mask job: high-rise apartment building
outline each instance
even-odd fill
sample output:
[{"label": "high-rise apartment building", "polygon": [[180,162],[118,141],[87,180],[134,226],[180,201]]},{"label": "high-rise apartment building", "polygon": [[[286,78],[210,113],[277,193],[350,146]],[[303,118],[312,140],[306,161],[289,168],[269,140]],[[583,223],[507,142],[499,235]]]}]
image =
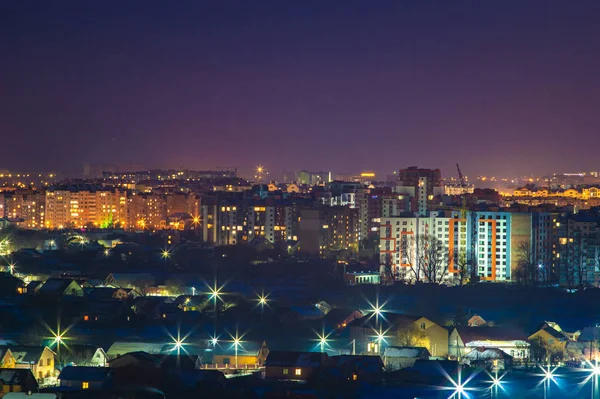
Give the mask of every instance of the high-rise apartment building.
[{"label": "high-rise apartment building", "polygon": [[45,195],[46,207],[45,227],[51,229],[73,227],[78,228],[91,227],[106,228],[119,226],[125,228],[127,223],[127,193],[116,189],[107,189],[71,187],[64,188],[52,188],[47,190]]},{"label": "high-rise apartment building", "polygon": [[388,265],[397,278],[409,277],[415,279],[414,270],[423,270],[425,265],[416,265],[415,262],[424,262],[427,255],[419,245],[428,245],[428,241],[419,237],[430,237],[439,240],[444,253],[442,255],[447,261],[449,278],[457,277],[460,258],[475,262],[476,274],[483,281],[508,281],[516,279],[515,273],[524,255],[543,267],[549,258],[550,248],[548,239],[550,232],[548,223],[550,215],[542,213],[531,213],[472,211],[464,213],[454,211],[446,214],[441,212],[423,216],[382,218],[380,230],[380,260],[382,265]]},{"label": "high-rise apartment building", "polygon": [[400,195],[407,195],[415,198],[416,202],[414,203],[412,211],[417,213],[422,216],[427,215],[428,202],[438,195],[442,195],[444,192],[440,169],[422,169],[415,166],[410,167],[398,171],[397,185],[395,191]]}]

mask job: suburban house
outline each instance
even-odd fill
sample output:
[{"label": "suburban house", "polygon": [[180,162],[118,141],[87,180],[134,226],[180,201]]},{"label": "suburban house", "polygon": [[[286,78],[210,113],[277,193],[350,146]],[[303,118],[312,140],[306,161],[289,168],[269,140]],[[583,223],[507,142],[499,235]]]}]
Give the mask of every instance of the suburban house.
[{"label": "suburban house", "polygon": [[276,380],[290,380],[305,381],[319,369],[328,357],[327,354],[318,352],[304,352],[282,351],[271,351],[268,355],[265,364],[265,378]]},{"label": "suburban house", "polygon": [[512,365],[512,357],[498,348],[475,348],[475,349],[467,353],[460,359],[463,364],[468,364],[472,366],[477,366],[492,370],[493,371],[500,371],[509,369]]},{"label": "suburban house", "polygon": [[428,360],[431,356],[427,348],[421,347],[407,347],[391,346],[384,349],[383,359],[386,370],[395,370],[412,367],[417,360]]},{"label": "suburban house", "polygon": [[[15,368],[20,369],[30,369],[37,380],[42,381],[46,378],[52,378],[56,376],[55,365],[55,353],[47,347],[37,346],[8,346],[15,360]],[[5,350],[7,346],[0,346],[0,350]]]},{"label": "suburban house", "polygon": [[237,346],[237,352],[235,344],[225,344],[215,349],[213,356],[213,364],[219,367],[239,367],[248,368],[253,367],[257,368],[263,366],[269,353],[269,352],[266,342],[252,341],[244,341]]},{"label": "suburban house", "polygon": [[[350,339],[356,343],[357,353],[381,355],[386,346],[398,346],[425,347],[432,356],[442,357],[448,355],[448,330],[425,317],[400,314],[386,313],[384,320],[381,316],[378,322],[375,316],[366,316],[349,324],[350,330]],[[378,338],[377,333],[380,329],[385,332],[385,342]]]},{"label": "suburban house", "polygon": [[542,341],[547,347],[555,350],[566,351],[567,342],[576,341],[579,334],[579,332],[575,333],[568,333],[563,331],[557,323],[551,322],[543,322],[537,329],[535,333],[531,334],[528,338],[529,343],[537,339]]},{"label": "suburban house", "polygon": [[529,345],[526,334],[522,331],[518,329],[510,327],[484,327],[464,327],[454,328],[450,334],[449,343],[449,353],[450,357],[459,359],[471,351],[477,348],[495,348],[501,350],[515,359],[525,359],[529,357]]},{"label": "suburban house", "polygon": [[60,387],[78,388],[82,390],[99,390],[105,387],[110,375],[111,369],[106,367],[73,366],[67,366],[62,369],[59,376]]},{"label": "suburban house", "polygon": [[84,294],[83,288],[80,285],[76,280],[54,278],[50,278],[43,283],[36,291],[38,295],[51,296],[73,296],[82,297]]},{"label": "suburban house", "polygon": [[0,397],[12,392],[37,392],[38,384],[30,369],[0,369]]}]

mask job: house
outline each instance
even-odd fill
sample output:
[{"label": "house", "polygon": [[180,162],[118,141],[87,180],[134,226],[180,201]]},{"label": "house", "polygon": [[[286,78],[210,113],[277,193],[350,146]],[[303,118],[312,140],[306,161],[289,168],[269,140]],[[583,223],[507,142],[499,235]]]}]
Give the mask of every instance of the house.
[{"label": "house", "polygon": [[44,282],[42,286],[37,289],[37,294],[47,296],[70,296],[83,297],[84,293],[82,288],[79,283],[75,280],[54,278],[50,278]]},{"label": "house", "polygon": [[0,369],[0,396],[13,392],[35,392],[38,388],[38,384],[30,369],[18,369],[12,368],[14,369]]},{"label": "house", "polygon": [[330,356],[324,363],[324,367],[330,374],[343,380],[358,381],[374,384],[380,384],[382,380],[384,365],[380,356],[351,355]]},{"label": "house", "polygon": [[492,371],[499,371],[506,370],[512,367],[512,357],[500,349],[494,348],[475,348],[475,349],[467,353],[462,357],[461,362],[473,366],[483,367]]},{"label": "house", "polygon": [[58,378],[60,382],[60,387],[77,388],[83,390],[99,390],[105,387],[110,376],[111,369],[106,367],[74,366],[67,366],[62,369]]},{"label": "house", "polygon": [[[47,347],[37,346],[20,346],[10,346],[8,347],[15,359],[15,368],[20,369],[30,369],[37,380],[42,381],[47,378],[52,378],[56,376],[55,363],[56,354]],[[0,349],[6,349],[6,346],[0,346]]]},{"label": "house", "polygon": [[[356,343],[357,353],[366,354],[380,354],[384,350],[379,346],[401,346],[424,347],[434,356],[442,357],[448,355],[448,330],[429,319],[425,317],[401,314],[386,313],[385,319],[380,318],[378,323],[376,317],[366,316],[349,324],[350,330],[350,339]],[[386,332],[385,341],[381,342],[376,333],[380,329]]]},{"label": "house", "polygon": [[222,346],[215,348],[213,356],[213,364],[229,367],[242,367],[246,368],[251,367],[262,367],[264,364],[269,352],[266,342],[252,341],[245,341],[237,345],[237,351],[235,344],[225,344]]},{"label": "house", "polygon": [[15,368],[16,366],[16,361],[11,351],[7,346],[2,346],[4,347],[0,347],[0,368]]},{"label": "house", "polygon": [[417,360],[428,360],[431,356],[427,348],[421,347],[409,347],[391,346],[384,349],[383,361],[387,370],[395,370],[412,367]]},{"label": "house", "polygon": [[274,351],[271,351],[267,357],[265,364],[265,378],[276,380],[292,380],[305,381],[318,370],[319,370],[324,362],[328,357],[326,353],[312,352]]},{"label": "house", "polygon": [[559,325],[553,322],[543,322],[536,330],[536,332],[527,337],[530,343],[536,340],[543,342],[544,346],[555,351],[565,352],[567,343],[571,341],[576,341],[576,337],[580,334],[576,333],[567,333],[562,330]]},{"label": "house", "polygon": [[472,327],[454,328],[450,334],[449,343],[449,355],[454,358],[460,358],[475,348],[494,348],[499,349],[508,354],[514,359],[527,359],[529,356],[529,345],[526,334],[522,331],[516,328],[508,327],[487,327]]},{"label": "house", "polygon": [[78,344],[69,344],[68,350],[63,351],[61,354],[61,363],[76,366],[85,366],[106,367],[109,362],[103,349],[92,345]]}]

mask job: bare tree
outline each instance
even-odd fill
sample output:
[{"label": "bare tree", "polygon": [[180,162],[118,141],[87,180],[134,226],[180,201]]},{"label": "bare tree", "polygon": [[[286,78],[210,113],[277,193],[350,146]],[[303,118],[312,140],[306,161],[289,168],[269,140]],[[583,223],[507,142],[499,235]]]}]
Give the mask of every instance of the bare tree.
[{"label": "bare tree", "polygon": [[535,285],[539,278],[539,268],[535,261],[534,253],[530,241],[523,241],[518,244],[516,249],[518,257],[517,267],[515,271],[515,276],[517,280],[526,285]]},{"label": "bare tree", "polygon": [[416,325],[412,324],[408,326],[397,331],[397,345],[405,347],[413,347],[419,345],[424,336],[422,332],[418,329]]},{"label": "bare tree", "polygon": [[412,276],[411,280],[415,282],[420,282],[423,276],[422,265],[419,261],[418,252],[418,243],[414,235],[403,235],[401,241],[400,245],[401,249],[401,263],[410,265],[408,267]]},{"label": "bare tree", "polygon": [[[462,286],[471,275],[471,269],[470,271],[471,264],[468,259],[466,251],[462,250],[458,251],[457,255],[454,260],[454,269],[458,278],[459,286]],[[450,253],[450,257],[454,257],[454,253]]]},{"label": "bare tree", "polygon": [[449,264],[448,252],[443,242],[439,239],[432,235],[421,235],[418,237],[417,260],[421,265],[421,268],[425,277],[428,282],[436,284],[442,283],[448,272],[448,262]]}]

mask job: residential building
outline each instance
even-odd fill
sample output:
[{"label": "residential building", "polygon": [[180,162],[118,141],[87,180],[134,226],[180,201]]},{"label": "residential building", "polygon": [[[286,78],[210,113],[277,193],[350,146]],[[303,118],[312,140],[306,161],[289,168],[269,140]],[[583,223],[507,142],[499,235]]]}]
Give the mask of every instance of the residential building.
[{"label": "residential building", "polygon": [[[350,339],[354,341],[357,354],[382,355],[388,346],[400,346],[423,347],[427,349],[432,356],[446,356],[448,352],[448,330],[429,319],[425,317],[401,314],[395,314],[387,313],[385,319],[367,316],[354,321],[348,325],[350,329]],[[385,341],[378,334],[379,330],[385,331]]]},{"label": "residential building", "polygon": [[555,217],[552,222],[555,230],[556,239],[553,244],[553,257],[554,267],[557,271],[560,285],[568,287],[599,286],[600,280],[600,217],[594,213],[588,212],[581,212],[577,214],[563,214]]},{"label": "residential building", "polygon": [[[435,239],[440,242],[441,257],[448,260],[448,277],[454,279],[458,276],[460,258],[476,259],[477,267],[476,271],[479,279],[489,281],[508,281],[512,279],[521,259],[526,256],[537,265],[541,265],[540,272],[550,263],[551,238],[550,215],[546,213],[532,213],[477,211],[453,212],[433,212],[426,216],[412,216],[389,218],[382,218],[380,230],[380,260],[382,265],[386,265],[396,279],[417,279],[416,272],[423,273],[418,279],[427,276],[423,271],[430,267],[426,262],[422,246]],[[440,262],[444,269],[446,263]]]},{"label": "residential building", "polygon": [[234,343],[222,345],[214,349],[213,358],[213,364],[217,366],[236,368],[258,368],[263,366],[269,354],[269,350],[265,342],[249,341],[244,341],[243,344],[235,345]]},{"label": "residential building", "polygon": [[[7,347],[9,348],[15,359],[15,368],[20,369],[30,369],[37,380],[42,381],[47,378],[55,377],[55,359],[56,355],[50,348],[43,346],[29,346],[15,345]],[[0,349],[6,350],[6,346],[0,346]]]},{"label": "residential building", "polygon": [[454,328],[451,333],[449,339],[448,353],[450,357],[459,359],[473,350],[477,350],[483,348],[492,348],[501,350],[515,359],[529,359],[529,344],[525,333],[518,329],[509,327],[462,327],[460,328]]},{"label": "residential building", "polygon": [[0,397],[12,393],[18,393],[22,392],[26,394],[30,392],[36,392],[38,388],[38,384],[30,369],[26,369],[4,368],[0,368]]},{"label": "residential building", "polygon": [[100,390],[106,387],[111,371],[111,368],[106,367],[76,366],[66,366],[61,371],[58,378],[60,382],[60,386],[70,388],[84,390]]},{"label": "residential building", "polygon": [[331,172],[311,172],[304,170],[302,170],[296,173],[296,181],[301,185],[306,185],[311,186],[328,183],[332,180],[331,176]]},{"label": "residential building", "polygon": [[357,252],[359,242],[358,227],[359,213],[357,209],[340,206],[329,207],[325,206],[300,208],[300,217],[298,238],[300,239],[299,251],[303,253],[323,256],[329,253],[333,252],[346,250],[352,252]]},{"label": "residential building", "polygon": [[133,229],[141,230],[148,229],[162,229],[166,227],[167,221],[167,207],[165,195],[149,193],[137,194],[133,193],[128,199],[128,226]]},{"label": "residential building", "polygon": [[271,380],[284,380],[307,381],[313,374],[319,370],[328,357],[326,353],[310,352],[276,351],[271,351],[267,357],[265,363],[265,378]]},{"label": "residential building", "polygon": [[408,195],[414,197],[416,200],[412,210],[420,215],[426,215],[428,207],[428,201],[432,201],[435,196],[443,195],[444,189],[442,184],[441,173],[440,169],[422,169],[415,166],[412,166],[406,169],[402,169],[398,171],[397,185],[395,191],[401,195]]}]

